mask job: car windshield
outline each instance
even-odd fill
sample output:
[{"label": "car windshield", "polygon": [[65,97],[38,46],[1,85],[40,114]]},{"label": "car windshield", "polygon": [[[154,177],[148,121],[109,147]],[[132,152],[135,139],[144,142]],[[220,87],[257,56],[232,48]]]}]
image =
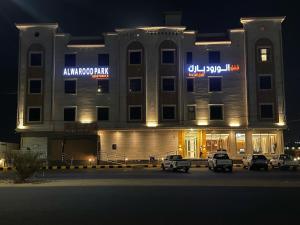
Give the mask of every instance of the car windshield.
[{"label": "car windshield", "polygon": [[220,154],[215,154],[214,157],[216,159],[229,159],[228,155],[227,154],[223,154],[219,153]]},{"label": "car windshield", "polygon": [[182,158],[182,156],[180,155],[174,155],[169,157],[171,158],[169,159],[174,160],[181,160]]},{"label": "car windshield", "polygon": [[259,159],[266,160],[266,157],[263,155],[253,155],[253,159]]}]

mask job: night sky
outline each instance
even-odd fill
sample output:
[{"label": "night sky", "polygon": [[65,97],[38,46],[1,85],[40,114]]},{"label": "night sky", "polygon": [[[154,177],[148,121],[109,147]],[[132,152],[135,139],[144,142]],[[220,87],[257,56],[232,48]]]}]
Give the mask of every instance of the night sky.
[{"label": "night sky", "polygon": [[0,108],[0,141],[18,141],[19,137],[15,132],[16,122],[18,61],[18,31],[15,27],[14,23],[58,22],[60,27],[59,31],[83,36],[96,35],[119,28],[132,27],[146,25],[160,25],[164,24],[163,11],[182,11],[182,24],[189,29],[194,29],[200,32],[224,32],[228,29],[243,27],[240,23],[240,17],[255,16],[286,16],[283,26],[283,40],[287,118],[289,127],[286,133],[286,141],[300,139],[300,89],[298,84],[300,73],[297,67],[299,58],[300,23],[298,7],[294,1],[265,1],[261,0],[241,1],[203,1],[199,0],[191,1],[162,0],[136,1],[125,0],[121,1],[109,0],[105,1],[99,0],[0,0],[0,41],[1,45],[0,64]]}]

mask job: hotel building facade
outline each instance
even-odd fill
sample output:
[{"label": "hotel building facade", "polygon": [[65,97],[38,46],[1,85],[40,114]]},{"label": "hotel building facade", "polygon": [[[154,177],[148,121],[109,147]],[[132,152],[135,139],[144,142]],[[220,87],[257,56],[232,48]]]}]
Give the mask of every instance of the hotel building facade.
[{"label": "hotel building facade", "polygon": [[225,34],[205,34],[190,30],[180,24],[180,14],[167,14],[165,26],[140,27],[121,29],[106,33],[98,37],[75,37],[69,34],[58,32],[58,24],[16,24],[19,31],[19,71],[17,129],[21,134],[21,148],[42,151],[50,162],[64,160],[85,161],[93,158],[103,161],[115,159],[124,160],[142,160],[151,157],[160,158],[168,154],[180,154],[187,158],[206,158],[209,153],[221,149],[226,149],[232,158],[239,158],[246,154],[261,153],[268,155],[282,153],[284,148],[283,131],[286,127],[281,25],[285,17],[241,18],[242,28],[231,29]]}]

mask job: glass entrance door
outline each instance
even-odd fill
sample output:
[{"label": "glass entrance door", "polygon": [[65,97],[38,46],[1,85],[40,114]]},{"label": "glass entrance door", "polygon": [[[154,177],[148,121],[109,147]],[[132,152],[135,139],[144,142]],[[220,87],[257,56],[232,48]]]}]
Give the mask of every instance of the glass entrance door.
[{"label": "glass entrance door", "polygon": [[197,137],[195,136],[189,136],[185,137],[185,147],[187,154],[187,158],[197,158]]}]

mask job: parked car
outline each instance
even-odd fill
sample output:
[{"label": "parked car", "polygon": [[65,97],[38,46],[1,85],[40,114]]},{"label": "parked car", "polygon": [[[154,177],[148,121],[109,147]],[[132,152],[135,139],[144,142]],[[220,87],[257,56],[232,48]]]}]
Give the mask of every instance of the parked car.
[{"label": "parked car", "polygon": [[223,151],[218,151],[209,155],[208,158],[208,168],[211,170],[216,171],[220,169],[225,170],[229,170],[227,171],[232,172],[233,164],[233,162],[229,157],[226,151],[222,150]]},{"label": "parked car", "polygon": [[248,168],[250,170],[259,169],[264,168],[262,169],[268,170],[268,160],[265,155],[261,154],[252,154],[254,155],[250,155],[243,158],[243,166],[244,168]]},{"label": "parked car", "polygon": [[183,170],[184,172],[188,172],[191,166],[191,164],[190,160],[184,159],[183,159],[181,155],[168,155],[163,161],[161,165],[161,168],[164,170],[168,169],[171,170],[175,171],[179,170]]},{"label": "parked car", "polygon": [[297,159],[293,159],[290,155],[284,154],[274,156],[270,161],[270,164],[272,168],[277,167],[281,169],[288,169],[292,168],[293,170],[297,170],[297,169],[299,165],[299,161]]}]

